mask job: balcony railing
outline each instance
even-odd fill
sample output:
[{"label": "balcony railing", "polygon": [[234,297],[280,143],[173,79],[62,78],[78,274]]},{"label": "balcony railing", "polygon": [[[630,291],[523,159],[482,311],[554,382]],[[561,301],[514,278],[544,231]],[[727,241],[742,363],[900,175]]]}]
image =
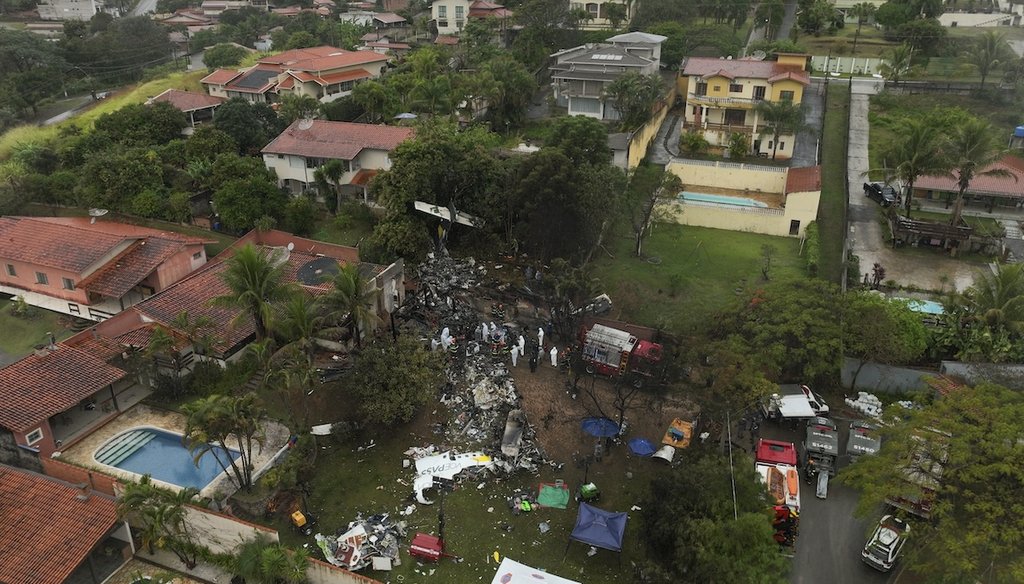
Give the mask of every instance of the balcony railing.
[{"label": "balcony railing", "polygon": [[731,133],[740,133],[749,135],[753,134],[754,130],[753,126],[737,124],[711,123],[704,124],[694,121],[686,121],[684,124],[684,129],[689,130],[704,130]]},{"label": "balcony railing", "polygon": [[764,98],[744,98],[722,97],[715,97],[690,93],[687,97],[690,102],[698,104],[704,104],[718,107],[731,106],[740,106],[753,107],[764,100]]}]

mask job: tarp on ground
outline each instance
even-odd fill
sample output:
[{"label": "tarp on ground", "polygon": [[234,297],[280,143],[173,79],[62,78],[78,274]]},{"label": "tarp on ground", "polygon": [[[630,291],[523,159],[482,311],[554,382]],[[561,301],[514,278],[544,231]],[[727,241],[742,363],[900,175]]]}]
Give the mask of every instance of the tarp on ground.
[{"label": "tarp on ground", "polygon": [[621,551],[625,528],[628,517],[626,512],[612,512],[603,510],[581,502],[576,523],[570,536],[570,540],[575,540],[593,546],[614,551]]},{"label": "tarp on ground", "polygon": [[541,506],[562,509],[566,509],[570,498],[570,493],[568,487],[563,484],[542,483],[539,487],[537,499],[537,503]]},{"label": "tarp on ground", "polygon": [[582,420],[581,427],[584,432],[595,437],[610,437],[615,436],[618,432],[618,426],[613,420],[602,417],[589,417]]},{"label": "tarp on ground", "polygon": [[643,438],[631,438],[628,443],[630,450],[635,454],[639,456],[651,456],[657,449],[650,441]]},{"label": "tarp on ground", "polygon": [[580,584],[579,582],[553,575],[517,562],[506,557],[502,559],[497,571],[490,584]]}]

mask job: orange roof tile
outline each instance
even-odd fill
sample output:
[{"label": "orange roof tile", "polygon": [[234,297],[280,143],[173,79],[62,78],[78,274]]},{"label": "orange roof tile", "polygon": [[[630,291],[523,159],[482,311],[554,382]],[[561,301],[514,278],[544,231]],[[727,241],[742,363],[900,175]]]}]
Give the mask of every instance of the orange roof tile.
[{"label": "orange roof tile", "polygon": [[785,193],[799,192],[812,192],[821,190],[821,166],[814,166],[813,167],[791,168],[787,170]]},{"label": "orange roof tile", "polygon": [[185,244],[179,241],[153,237],[138,242],[121,255],[111,261],[78,284],[80,288],[112,298],[120,298],[155,271],[162,263],[184,249]]},{"label": "orange roof tile", "polygon": [[118,522],[115,502],[107,496],[94,492],[84,501],[79,499],[79,489],[51,478],[0,464],[0,545],[0,582],[10,583],[57,584],[63,583],[87,557],[90,552]]},{"label": "orange roof tile", "polygon": [[370,78],[371,74],[363,69],[358,69],[351,71],[345,71],[334,74],[321,76],[316,79],[317,83],[323,85],[327,85],[335,83],[340,83],[346,81],[351,81]]},{"label": "orange roof tile", "polygon": [[14,431],[23,431],[32,429],[51,416],[58,414],[74,406],[97,391],[127,376],[127,372],[106,363],[103,359],[77,348],[58,343],[57,349],[42,356],[30,355],[1,369],[0,374],[0,425]]},{"label": "orange roof tile", "polygon": [[783,65],[775,61],[744,59],[737,59],[731,60],[708,57],[689,57],[683,60],[681,68],[683,76],[703,76],[723,74],[731,79],[739,78],[768,79],[784,73],[792,73],[792,80],[805,84],[809,83],[809,76],[807,72],[802,70],[797,65]]},{"label": "orange roof tile", "polygon": [[354,175],[349,184],[360,186],[366,186],[380,171],[373,169],[361,169]]},{"label": "orange roof tile", "polygon": [[[975,176],[966,192],[970,194],[986,195],[1009,198],[1024,197],[1024,159],[1011,155],[1006,155],[1001,160],[979,172]],[[957,180],[951,175],[944,176],[928,176],[920,177],[914,184],[915,189],[939,191],[944,192],[958,192]],[[998,176],[986,176],[982,173],[990,170],[1002,170],[1008,172],[1011,176],[1002,177]]]},{"label": "orange roof tile", "polygon": [[414,134],[413,128],[320,120],[305,121],[297,120],[261,151],[265,153],[284,154],[330,159],[352,160],[364,149],[372,149],[390,151]]},{"label": "orange roof tile", "polygon": [[203,93],[190,92],[173,89],[169,89],[148,101],[150,103],[165,102],[184,112],[189,112],[204,109],[216,107],[225,101],[224,98],[213,96]]},{"label": "orange roof tile", "polygon": [[0,259],[11,260],[73,272],[80,273],[123,244],[129,243],[134,238],[71,226],[58,225],[28,217],[1,217],[0,222]]},{"label": "orange roof tile", "polygon": [[204,84],[219,85],[225,85],[237,77],[241,74],[239,71],[227,69],[218,69],[201,79],[200,83]]}]

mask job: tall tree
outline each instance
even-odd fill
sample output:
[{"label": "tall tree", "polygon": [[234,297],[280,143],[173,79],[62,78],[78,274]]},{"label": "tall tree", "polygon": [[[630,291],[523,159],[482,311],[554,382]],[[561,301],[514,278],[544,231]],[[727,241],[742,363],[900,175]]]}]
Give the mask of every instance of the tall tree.
[{"label": "tall tree", "polygon": [[900,80],[910,75],[913,70],[912,57],[913,59],[913,47],[908,44],[903,44],[894,48],[880,67],[880,73],[887,79],[891,81],[898,87]]},{"label": "tall tree", "polygon": [[227,559],[224,565],[232,574],[247,584],[305,584],[309,581],[307,575],[309,564],[309,553],[305,548],[291,549],[278,542],[271,541],[267,536],[260,534],[254,539],[248,540],[241,544],[234,555]]},{"label": "tall tree", "polygon": [[352,95],[353,101],[362,107],[366,112],[369,122],[374,123],[392,114],[397,105],[397,98],[390,86],[376,80],[371,80],[355,85]]},{"label": "tall tree", "polygon": [[387,426],[410,421],[418,408],[426,404],[440,387],[444,377],[443,361],[439,353],[429,351],[419,341],[408,335],[402,335],[394,342],[378,338],[365,351],[361,351],[354,360],[351,387],[364,420],[371,425]]},{"label": "tall tree", "polygon": [[634,252],[637,257],[642,257],[642,246],[644,237],[649,233],[652,226],[656,221],[659,204],[665,200],[674,197],[682,188],[682,183],[677,175],[652,166],[641,166],[636,169],[630,177],[626,195],[626,203],[629,209],[630,221],[635,240]]},{"label": "tall tree", "polygon": [[229,291],[227,294],[215,297],[210,300],[211,305],[239,309],[239,314],[235,318],[236,323],[247,317],[253,320],[257,340],[262,340],[268,337],[273,313],[272,309],[275,304],[287,300],[293,293],[293,287],[284,282],[284,272],[285,264],[269,252],[263,252],[250,243],[237,250],[227,261],[227,267],[222,274],[222,278]]},{"label": "tall tree", "polygon": [[606,99],[611,101],[620,116],[621,121],[620,125],[623,130],[632,131],[646,123],[651,118],[654,105],[662,93],[663,84],[660,76],[656,74],[646,75],[635,73],[628,73],[619,77],[604,88]]},{"label": "tall tree", "polygon": [[[254,448],[258,447],[261,451],[265,437],[263,426],[267,419],[267,413],[256,394],[249,393],[243,396],[235,397],[216,394],[185,404],[181,409],[187,417],[184,435],[190,444],[197,464],[200,458],[208,454],[212,455],[238,487],[248,491],[252,489],[254,466],[253,460]],[[239,454],[237,460],[227,454],[232,446]],[[218,454],[218,447],[224,452]]]},{"label": "tall tree", "polygon": [[851,387],[856,389],[856,381],[863,366],[868,362],[891,364],[909,364],[923,355],[928,346],[929,334],[921,320],[920,315],[912,310],[906,303],[872,293],[861,292],[849,295],[846,300],[847,312],[843,317],[844,353],[858,359],[860,363],[853,376]]},{"label": "tall tree", "polygon": [[859,2],[852,7],[850,14],[857,19],[857,28],[855,34],[852,54],[856,54],[859,38],[863,24],[871,20],[877,9],[876,5],[870,2]]},{"label": "tall tree", "polygon": [[203,56],[203,62],[207,68],[212,69],[238,66],[250,52],[244,47],[229,43],[222,43],[205,49]]},{"label": "tall tree", "polygon": [[198,492],[195,488],[187,487],[174,492],[156,486],[149,475],[143,475],[138,482],[123,482],[123,492],[117,503],[118,515],[136,528],[142,539],[142,545],[153,555],[157,549],[168,549],[190,570],[197,565],[199,548],[187,521],[187,512],[184,506],[191,502]]},{"label": "tall tree", "polygon": [[[878,510],[890,497],[933,498],[929,520],[915,522],[904,561],[920,580],[940,584],[975,582],[1010,584],[1024,578],[1024,555],[1021,551],[1024,540],[1024,510],[1020,505],[1017,485],[1024,483],[1024,465],[1019,464],[1024,448],[1020,438],[1024,433],[1024,394],[987,382],[975,388],[963,387],[942,396],[922,409],[893,412],[901,422],[882,429],[882,448],[875,456],[863,457],[843,471],[840,480],[861,490],[857,514],[877,518]],[[907,478],[924,474],[935,478],[933,495],[924,490],[925,485]]]},{"label": "tall tree", "polygon": [[525,119],[525,115],[536,86],[534,78],[524,66],[509,55],[499,55],[484,65],[483,69],[495,81],[491,86],[491,93],[487,95],[488,101],[488,112],[493,128],[500,131],[520,127]]},{"label": "tall tree", "polygon": [[[959,225],[963,210],[965,193],[976,176],[1016,177],[1006,170],[990,167],[1002,158],[1005,152],[988,122],[978,118],[972,118],[954,128],[944,147],[945,165],[950,168],[958,189],[956,201],[950,223],[953,227]],[[952,254],[956,254],[956,247],[951,247]]]},{"label": "tall tree", "polygon": [[1012,61],[1015,56],[1007,41],[1004,33],[995,31],[987,31],[978,38],[975,44],[968,53],[969,62],[976,67],[981,77],[980,87],[984,88],[987,77],[993,71]]},{"label": "tall tree", "polygon": [[213,201],[216,212],[224,227],[235,232],[245,232],[260,225],[261,220],[268,217],[276,219],[281,216],[282,210],[287,203],[287,197],[277,185],[265,179],[261,174],[247,178],[233,179],[220,186],[213,194]]},{"label": "tall tree", "polygon": [[345,264],[331,280],[332,288],[317,300],[327,315],[324,320],[337,326],[347,322],[353,341],[361,348],[361,336],[379,319],[372,307],[375,301],[377,293],[359,271],[358,264]]},{"label": "tall tree", "polygon": [[1000,329],[1019,335],[1024,331],[1024,264],[998,264],[994,274],[986,270],[964,294],[973,321],[993,331]]},{"label": "tall tree", "polygon": [[290,124],[298,119],[309,118],[314,118],[319,111],[320,103],[316,98],[310,95],[302,94],[286,93],[281,96],[280,108],[278,112],[285,124]]},{"label": "tall tree", "polygon": [[615,3],[607,3],[603,5],[606,12],[605,16],[610,22],[612,29],[618,30],[621,24],[628,19],[627,5]]},{"label": "tall tree", "polygon": [[214,122],[214,126],[230,135],[238,145],[243,154],[257,154],[271,139],[279,134],[284,128],[282,121],[268,104],[262,103],[253,104],[241,98],[233,98],[219,106]]},{"label": "tall tree", "polygon": [[608,164],[611,160],[611,150],[608,144],[608,135],[606,126],[598,120],[584,116],[563,116],[555,119],[545,146],[558,148],[576,165],[588,164],[599,165]]},{"label": "tall tree", "polygon": [[941,134],[936,126],[920,118],[910,118],[900,126],[893,141],[888,146],[883,157],[886,162],[894,164],[893,175],[906,186],[905,201],[905,211],[907,218],[911,216],[913,188],[918,178],[924,176],[945,174],[947,170],[941,149]]},{"label": "tall tree", "polygon": [[776,158],[780,135],[794,135],[804,128],[804,113],[800,105],[796,104],[789,100],[773,101],[764,100],[757,103],[756,110],[762,125],[761,136],[767,135],[772,137],[772,160]]}]

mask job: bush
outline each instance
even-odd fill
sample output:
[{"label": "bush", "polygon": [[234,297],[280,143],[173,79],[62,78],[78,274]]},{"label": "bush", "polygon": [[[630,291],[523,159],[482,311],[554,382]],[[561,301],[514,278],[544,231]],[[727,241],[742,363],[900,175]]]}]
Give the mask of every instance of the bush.
[{"label": "bush", "polygon": [[811,222],[807,227],[805,233],[805,240],[804,244],[805,260],[808,273],[811,276],[817,276],[820,260],[820,238],[817,222]]}]

